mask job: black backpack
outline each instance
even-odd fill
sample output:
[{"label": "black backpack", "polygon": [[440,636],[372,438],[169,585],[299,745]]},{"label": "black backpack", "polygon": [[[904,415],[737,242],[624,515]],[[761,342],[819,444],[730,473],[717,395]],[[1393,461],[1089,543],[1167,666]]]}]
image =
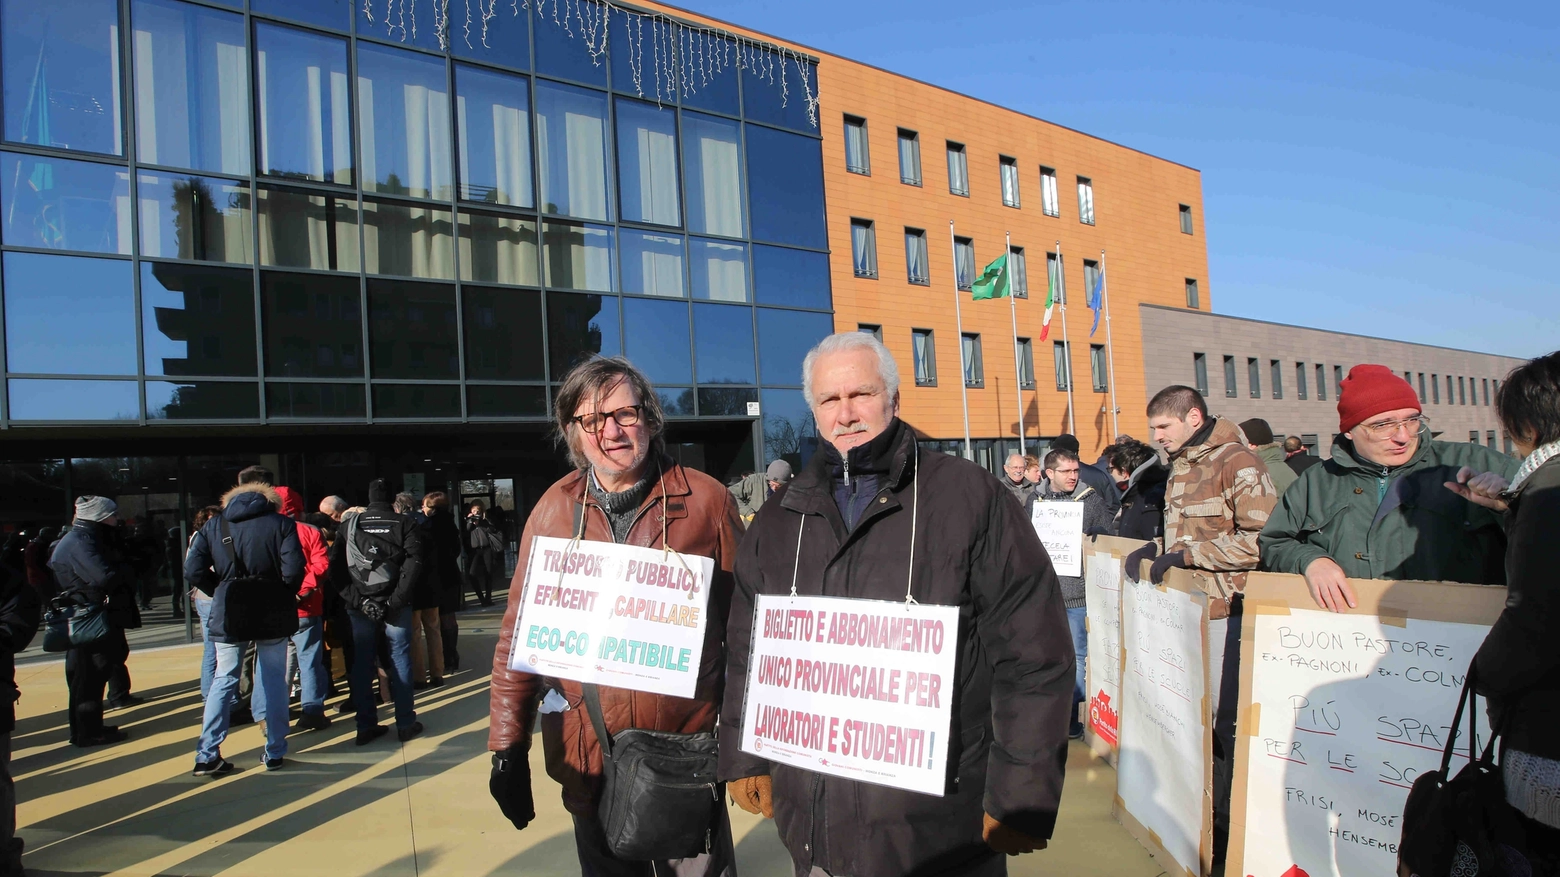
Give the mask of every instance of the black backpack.
[{"label": "black backpack", "polygon": [[298,631],[296,589],[289,589],[277,571],[256,575],[249,573],[236,546],[226,516],[218,515],[223,545],[229,550],[236,578],[226,586],[224,597],[223,634],[228,641],[239,642],[266,640],[290,637]]}]

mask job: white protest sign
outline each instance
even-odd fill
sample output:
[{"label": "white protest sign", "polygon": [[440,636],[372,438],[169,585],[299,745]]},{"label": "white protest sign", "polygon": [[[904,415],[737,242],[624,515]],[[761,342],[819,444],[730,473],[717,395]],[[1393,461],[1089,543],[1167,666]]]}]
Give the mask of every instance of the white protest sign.
[{"label": "white protest sign", "polygon": [[958,612],[956,607],[829,597],[757,595],[747,682],[741,750],[775,762],[820,773],[939,796],[943,796],[957,652]]},{"label": "white protest sign", "polygon": [[1083,519],[1085,504],[1081,502],[1067,501],[1037,501],[1033,504],[1032,523],[1049,555],[1056,573],[1061,576],[1082,576]]},{"label": "white protest sign", "polygon": [[1211,812],[1205,790],[1212,775],[1208,755],[1211,739],[1207,702],[1204,623],[1207,602],[1184,571],[1177,571],[1179,582],[1157,587],[1146,581],[1124,581],[1121,596],[1121,648],[1122,664],[1117,785],[1117,817],[1137,839],[1158,856],[1169,857],[1159,865],[1172,874],[1203,874],[1204,833],[1211,830]]},{"label": "white protest sign", "polygon": [[1090,745],[1113,765],[1118,744],[1121,670],[1121,591],[1125,556],[1145,542],[1114,537],[1100,537],[1088,545],[1084,563],[1088,649],[1086,662],[1087,728]]},{"label": "white protest sign", "polygon": [[691,698],[695,692],[708,619],[706,614],[713,559],[650,548],[592,541],[574,542],[559,537],[534,537],[528,559],[521,607],[512,636],[509,669],[518,671],[659,694]]},{"label": "white protest sign", "polygon": [[[1358,606],[1344,615],[1318,609],[1299,576],[1253,575],[1246,588],[1236,785],[1232,799],[1230,866],[1233,873],[1263,877],[1299,874],[1357,877],[1396,873],[1404,803],[1416,777],[1438,769],[1468,666],[1505,601],[1505,588],[1440,583],[1352,581]],[[1467,766],[1466,717],[1451,771]],[[1476,713],[1481,743],[1489,738],[1483,701]]]}]

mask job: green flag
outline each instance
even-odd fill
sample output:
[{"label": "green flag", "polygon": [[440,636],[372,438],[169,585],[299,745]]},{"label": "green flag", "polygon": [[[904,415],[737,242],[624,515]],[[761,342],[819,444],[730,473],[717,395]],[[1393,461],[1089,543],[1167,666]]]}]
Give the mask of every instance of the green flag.
[{"label": "green flag", "polygon": [[1006,297],[1011,294],[1011,284],[1007,266],[1007,255],[1004,254],[985,267],[972,286],[972,299],[977,300]]}]

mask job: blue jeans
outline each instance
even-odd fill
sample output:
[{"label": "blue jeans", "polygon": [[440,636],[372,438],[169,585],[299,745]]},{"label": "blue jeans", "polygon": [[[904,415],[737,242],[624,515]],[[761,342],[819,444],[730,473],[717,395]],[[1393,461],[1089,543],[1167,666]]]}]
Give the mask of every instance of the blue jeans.
[{"label": "blue jeans", "polygon": [[329,684],[327,672],[324,662],[323,637],[323,618],[317,617],[300,617],[298,631],[291,639],[296,655],[301,692],[300,698],[302,713],[307,714],[323,715],[325,694]]},{"label": "blue jeans", "polygon": [[216,668],[216,644],[211,641],[207,627],[212,601],[210,597],[196,597],[193,602],[198,618],[202,640],[204,645],[201,666],[200,689],[203,700],[208,696]]},{"label": "blue jeans", "polygon": [[389,679],[395,710],[395,722],[398,729],[408,728],[416,721],[411,674],[411,631],[414,611],[408,606],[386,615],[383,622],[375,622],[355,609],[348,609],[354,643],[354,659],[349,675],[352,702],[356,707],[356,722],[358,731],[368,731],[377,725],[377,712],[373,691],[377,655],[376,638],[381,628],[385,631],[391,664],[384,668]]},{"label": "blue jeans", "polygon": [[[288,715],[288,688],[285,672],[287,639],[279,638],[258,642],[251,707],[255,721],[265,723],[267,740],[264,758],[269,760],[283,757],[287,753]],[[216,669],[209,694],[206,698],[202,729],[196,755],[197,763],[210,763],[220,758],[220,748],[229,728],[230,712],[236,697],[242,662],[247,643],[216,643]]]},{"label": "blue jeans", "polygon": [[1088,651],[1088,645],[1086,625],[1086,607],[1066,608],[1068,624],[1072,635],[1076,658],[1075,673],[1074,709],[1071,714],[1073,723],[1077,723],[1077,705],[1086,700],[1086,662]]}]

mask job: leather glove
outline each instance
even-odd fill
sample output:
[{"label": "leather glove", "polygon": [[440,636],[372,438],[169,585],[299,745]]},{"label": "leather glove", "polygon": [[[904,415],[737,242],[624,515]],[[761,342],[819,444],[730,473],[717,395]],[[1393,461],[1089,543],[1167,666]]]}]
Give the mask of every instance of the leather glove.
[{"label": "leather glove", "polygon": [[773,819],[772,778],[768,775],[759,775],[739,779],[727,784],[727,788],[737,806],[750,813]]},{"label": "leather glove", "polygon": [[1185,551],[1168,552],[1154,560],[1150,570],[1151,583],[1157,585],[1162,583],[1169,569],[1174,568],[1186,568],[1190,565]]},{"label": "leather glove", "polygon": [[360,606],[361,613],[376,623],[383,621],[385,614],[385,608],[380,604],[372,600],[363,600]]},{"label": "leather glove", "polygon": [[526,753],[516,748],[493,754],[489,786],[491,795],[499,805],[502,812],[518,830],[523,830],[535,817],[535,811],[528,758]]},{"label": "leather glove", "polygon": [[1013,856],[1045,849],[1048,845],[1046,840],[1032,838],[1003,824],[989,814],[983,814],[983,839],[990,848],[997,852]]},{"label": "leather glove", "polygon": [[1159,552],[1155,543],[1150,542],[1131,553],[1125,559],[1124,564],[1126,574],[1131,581],[1138,582],[1141,565],[1142,561],[1154,559]]}]

